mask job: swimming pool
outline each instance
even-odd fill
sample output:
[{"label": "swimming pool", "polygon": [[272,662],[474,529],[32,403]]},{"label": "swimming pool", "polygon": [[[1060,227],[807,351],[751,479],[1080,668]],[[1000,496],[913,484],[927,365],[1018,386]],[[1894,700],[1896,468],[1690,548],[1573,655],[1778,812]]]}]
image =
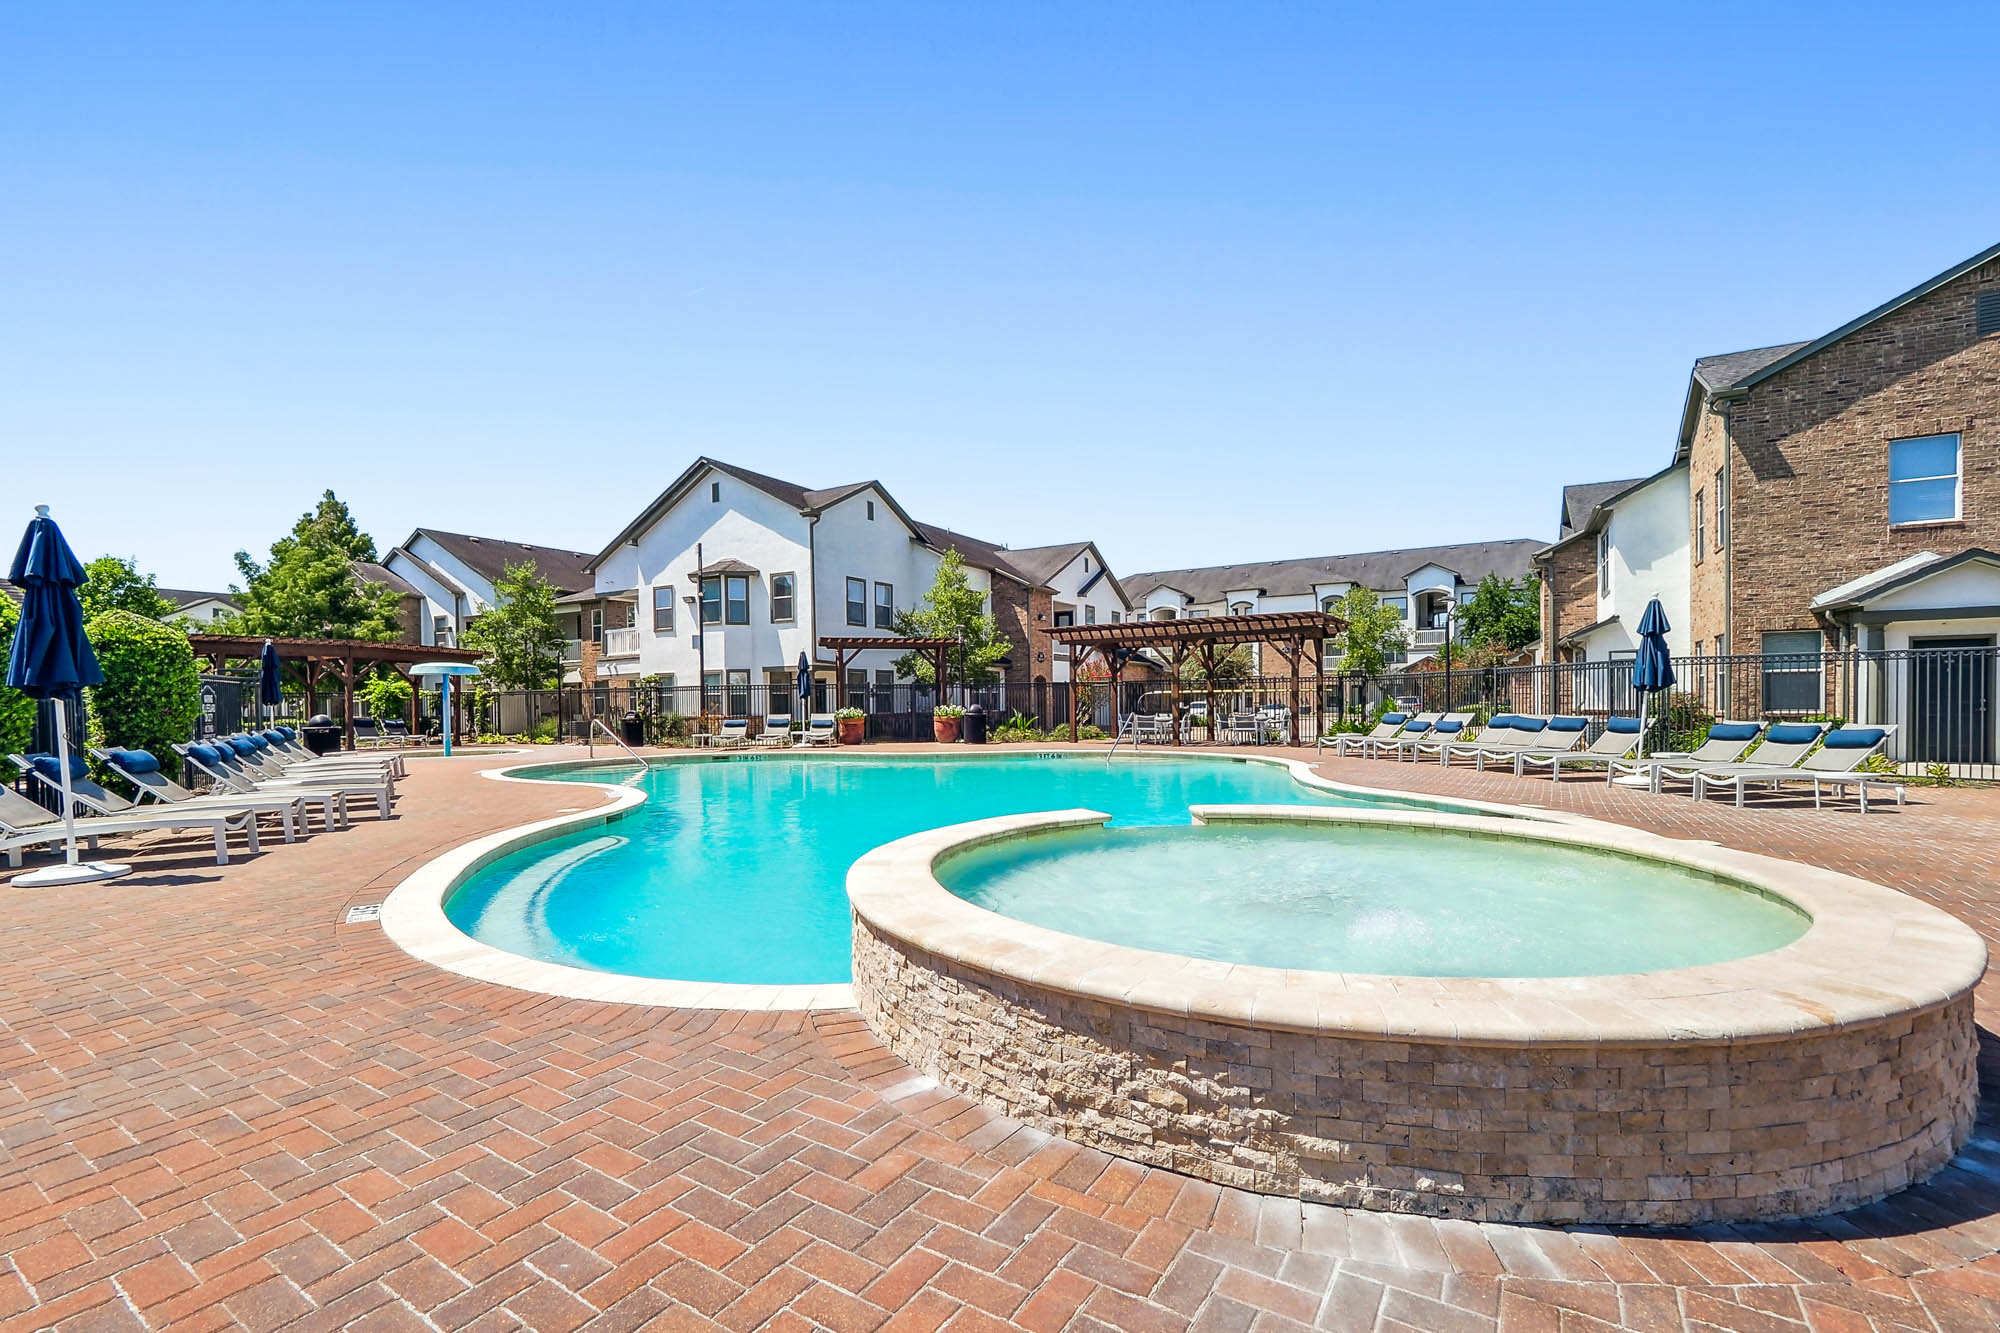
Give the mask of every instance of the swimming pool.
[{"label": "swimming pool", "polygon": [[[847,868],[867,850],[908,834],[979,818],[1081,807],[1107,812],[1118,825],[1186,824],[1195,804],[1283,804],[1439,808],[1440,802],[1331,793],[1296,782],[1288,765],[1234,759],[1001,754],[940,758],[750,755],[657,764],[631,780],[648,799],[628,816],[537,842],[492,861],[463,883],[444,905],[450,923],[485,945],[536,960],[624,975],[704,982],[791,985],[847,982],[851,974],[849,909],[844,886]],[[531,770],[523,776],[577,782],[617,782],[619,770],[575,766]]]}]

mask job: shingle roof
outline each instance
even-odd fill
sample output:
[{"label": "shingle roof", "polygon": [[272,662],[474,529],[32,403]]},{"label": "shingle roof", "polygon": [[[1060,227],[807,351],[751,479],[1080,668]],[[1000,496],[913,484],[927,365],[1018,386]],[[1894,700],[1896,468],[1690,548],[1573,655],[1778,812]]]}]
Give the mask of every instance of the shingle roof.
[{"label": "shingle roof", "polygon": [[1037,584],[1046,584],[1080,555],[1092,547],[1092,543],[1084,541],[1029,548],[1007,548],[1005,555],[1010,564]]},{"label": "shingle roof", "polygon": [[239,605],[237,595],[226,591],[190,590],[159,587],[155,590],[174,605],[177,610],[200,602],[213,600],[235,606]]},{"label": "shingle roof", "polygon": [[918,521],[916,526],[928,544],[940,550],[956,550],[967,563],[1029,585],[1037,585],[1039,581],[1014,564],[1012,558],[1014,553],[996,544],[932,524]]},{"label": "shingle roof", "polygon": [[561,592],[571,592],[591,587],[593,581],[585,566],[592,558],[591,553],[536,545],[509,540],[449,532],[431,528],[418,528],[412,537],[425,536],[491,583],[500,578],[506,565],[532,561],[540,575]]},{"label": "shingle roof", "polygon": [[1721,391],[1807,345],[1809,340],[1698,358],[1694,364],[1693,374],[1711,391]]},{"label": "shingle roof", "polygon": [[349,563],[355,574],[366,582],[378,583],[390,588],[400,596],[422,596],[418,589],[393,571],[377,563],[356,560]]},{"label": "shingle roof", "polygon": [[1531,571],[1530,557],[1545,543],[1525,538],[1286,560],[1149,572],[1123,579],[1126,592],[1136,603],[1163,584],[1178,589],[1202,603],[1221,600],[1226,591],[1259,588],[1267,595],[1295,595],[1311,592],[1315,584],[1350,583],[1380,591],[1399,591],[1414,570],[1433,564],[1452,570],[1465,582],[1476,583],[1489,572],[1505,578],[1521,578]]},{"label": "shingle roof", "polygon": [[1593,511],[1608,499],[1646,479],[1641,477],[1622,480],[1570,485],[1563,488],[1558,540],[1568,537],[1586,525]]}]

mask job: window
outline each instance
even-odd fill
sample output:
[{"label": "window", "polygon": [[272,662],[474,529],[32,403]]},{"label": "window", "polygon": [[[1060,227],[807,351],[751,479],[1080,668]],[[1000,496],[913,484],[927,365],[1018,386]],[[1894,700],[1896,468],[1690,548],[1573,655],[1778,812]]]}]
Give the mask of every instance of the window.
[{"label": "window", "polygon": [[874,501],[870,500],[866,502],[866,517],[868,521],[874,521],[876,516],[875,511],[875,506]]},{"label": "window", "polygon": [[735,625],[747,625],[749,621],[749,581],[747,576],[731,575],[725,577],[725,623]]},{"label": "window", "polygon": [[702,702],[701,707],[704,712],[721,707],[723,673],[719,671],[710,671],[703,674]]},{"label": "window", "polygon": [[894,602],[893,585],[886,583],[878,582],[874,585],[875,595],[874,626],[880,629],[889,629],[893,628],[894,612]]},{"label": "window", "polygon": [[1097,611],[1094,605],[1087,604],[1084,608],[1084,623],[1087,625],[1097,623]]},{"label": "window", "polygon": [[795,620],[795,575],[791,573],[772,574],[770,600],[770,618],[773,623],[787,623]]},{"label": "window", "polygon": [[747,717],[750,710],[750,672],[746,669],[732,669],[726,672],[728,696],[727,715],[735,717]]},{"label": "window", "polygon": [[1252,604],[1248,602],[1238,602],[1231,605],[1228,609],[1228,615],[1246,615],[1252,612]]},{"label": "window", "polygon": [[1069,627],[1075,624],[1075,614],[1073,610],[1059,610],[1054,612],[1053,627]]},{"label": "window", "polygon": [[846,623],[851,626],[864,626],[868,623],[867,614],[867,585],[865,580],[851,577],[846,579]]},{"label": "window", "polygon": [[764,710],[766,714],[785,714],[794,712],[797,699],[796,690],[796,672],[783,669],[771,669],[766,671],[767,681],[767,702]]},{"label": "window", "polygon": [[865,710],[867,705],[867,671],[858,669],[850,669],[847,673],[845,706]]},{"label": "window", "polygon": [[1598,592],[1599,596],[1608,596],[1610,592],[1610,555],[1611,545],[1608,529],[1599,532],[1597,541],[1596,556]]},{"label": "window", "polygon": [[1768,713],[1811,713],[1820,711],[1824,706],[1821,681],[1823,637],[1818,630],[1766,632],[1762,637],[1763,709]]},{"label": "window", "polygon": [[590,614],[591,631],[590,636],[592,642],[601,645],[603,641],[604,623],[604,609],[600,606],[593,608]]},{"label": "window", "polygon": [[705,576],[701,584],[701,620],[703,625],[720,624],[723,618],[722,597],[722,580],[720,576]]},{"label": "window", "polygon": [[1090,563],[1088,555],[1082,558],[1082,572],[1086,575],[1090,573]]},{"label": "window", "polygon": [[1728,546],[1729,502],[1725,467],[1717,469],[1714,476],[1715,504],[1714,549],[1719,552]]},{"label": "window", "polygon": [[1889,447],[1889,522],[1893,525],[1956,520],[1960,517],[1960,436],[1955,433],[1891,441]]},{"label": "window", "polygon": [[1694,492],[1693,505],[1693,558],[1696,563],[1702,563],[1706,549],[1705,498],[1701,489]]},{"label": "window", "polygon": [[1339,597],[1325,597],[1320,600],[1320,612],[1325,613],[1333,613],[1337,611],[1340,601]]},{"label": "window", "polygon": [[1122,623],[1122,611],[1114,608],[1111,613],[1111,619],[1112,623]]},{"label": "window", "polygon": [[674,622],[675,609],[674,600],[674,588],[670,587],[657,587],[652,590],[653,612],[653,629],[656,634],[668,634],[673,632],[675,627]]},{"label": "window", "polygon": [[1383,603],[1396,609],[1399,614],[1407,618],[1408,610],[1408,598],[1404,595],[1395,595],[1382,598]]},{"label": "window", "polygon": [[711,482],[711,503],[719,503],[720,497],[720,491],[719,482]]},{"label": "window", "polygon": [[878,669],[874,674],[875,705],[871,711],[884,712],[896,711],[895,702],[896,675],[892,669]]}]

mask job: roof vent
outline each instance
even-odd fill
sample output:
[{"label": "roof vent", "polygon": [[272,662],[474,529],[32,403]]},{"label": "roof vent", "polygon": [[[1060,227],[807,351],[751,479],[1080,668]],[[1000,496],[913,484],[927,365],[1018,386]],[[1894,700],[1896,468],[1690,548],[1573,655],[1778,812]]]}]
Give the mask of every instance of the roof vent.
[{"label": "roof vent", "polygon": [[1981,337],[2000,332],[2000,290],[1979,293],[1976,303],[1976,335]]}]

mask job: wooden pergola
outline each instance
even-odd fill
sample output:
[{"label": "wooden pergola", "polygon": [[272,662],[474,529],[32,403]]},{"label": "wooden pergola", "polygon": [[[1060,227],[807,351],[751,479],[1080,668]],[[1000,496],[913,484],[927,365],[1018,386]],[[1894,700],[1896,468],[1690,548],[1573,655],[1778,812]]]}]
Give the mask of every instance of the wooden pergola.
[{"label": "wooden pergola", "polygon": [[[1345,620],[1323,612],[1277,612],[1157,621],[1137,620],[1049,629],[1049,638],[1071,648],[1071,680],[1076,682],[1091,651],[1103,656],[1112,687],[1112,733],[1120,730],[1119,705],[1121,674],[1126,657],[1141,650],[1154,650],[1166,660],[1169,670],[1173,740],[1180,743],[1181,668],[1191,652],[1205,667],[1209,739],[1214,739],[1216,718],[1215,675],[1219,651],[1242,644],[1269,643],[1289,664],[1291,681],[1290,744],[1298,745],[1302,659],[1309,646],[1320,661],[1325,640],[1343,631]],[[1071,707],[1071,741],[1078,739],[1076,709]]]},{"label": "wooden pergola", "polygon": [[[322,671],[333,671],[342,682],[345,747],[354,749],[354,689],[357,670],[363,664],[386,665],[410,681],[408,667],[427,662],[477,662],[483,654],[473,650],[397,642],[191,634],[187,637],[197,657],[206,657],[216,670],[230,660],[258,660],[265,642],[271,643],[281,661],[297,661],[305,664],[308,702],[316,691]],[[409,721],[413,735],[417,726],[417,699],[420,691],[413,679]],[[462,702],[462,694],[454,697],[455,708]]]},{"label": "wooden pergola", "polygon": [[820,638],[817,645],[834,653],[834,677],[833,696],[836,710],[844,686],[847,662],[858,652],[883,650],[920,653],[932,661],[938,702],[943,703],[948,669],[949,652],[960,642],[954,637],[904,637],[834,636]]}]

